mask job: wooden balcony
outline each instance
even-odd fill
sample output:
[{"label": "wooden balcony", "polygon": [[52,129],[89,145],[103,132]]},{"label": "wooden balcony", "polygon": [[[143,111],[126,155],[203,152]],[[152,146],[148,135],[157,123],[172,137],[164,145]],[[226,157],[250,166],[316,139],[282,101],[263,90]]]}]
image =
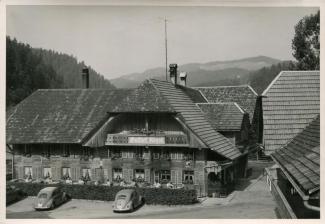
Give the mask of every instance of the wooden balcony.
[{"label": "wooden balcony", "polygon": [[121,133],[123,134],[120,133],[116,134],[108,134],[106,140],[105,145],[118,145],[147,146],[168,146],[183,147],[187,147],[189,146],[187,138],[188,137],[184,134],[169,134],[159,133],[147,134]]}]

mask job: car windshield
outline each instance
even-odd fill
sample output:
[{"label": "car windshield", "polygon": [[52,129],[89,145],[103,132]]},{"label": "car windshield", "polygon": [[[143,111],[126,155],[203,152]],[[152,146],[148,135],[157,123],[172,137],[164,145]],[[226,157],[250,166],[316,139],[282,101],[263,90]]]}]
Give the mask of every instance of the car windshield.
[{"label": "car windshield", "polygon": [[122,199],[126,199],[126,195],[119,195],[117,198],[118,200]]},{"label": "car windshield", "polygon": [[43,193],[39,195],[38,198],[47,198],[47,194]]}]

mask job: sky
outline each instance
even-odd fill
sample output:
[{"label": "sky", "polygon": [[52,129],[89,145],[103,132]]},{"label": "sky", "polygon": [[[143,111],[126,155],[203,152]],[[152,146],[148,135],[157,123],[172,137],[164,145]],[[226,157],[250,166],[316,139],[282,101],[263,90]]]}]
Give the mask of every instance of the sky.
[{"label": "sky", "polygon": [[284,60],[293,59],[291,44],[294,34],[294,26],[305,16],[317,12],[318,8],[296,7],[254,7],[202,7],[175,6],[171,7],[159,6],[39,6],[7,6],[6,25],[7,35],[21,42],[27,43],[33,47],[49,49],[75,56],[80,61],[84,62],[109,79],[115,78],[129,73],[142,72],[147,69],[165,66],[164,18],[167,18],[168,56],[168,63],[182,64],[196,62],[224,61],[262,55]]}]

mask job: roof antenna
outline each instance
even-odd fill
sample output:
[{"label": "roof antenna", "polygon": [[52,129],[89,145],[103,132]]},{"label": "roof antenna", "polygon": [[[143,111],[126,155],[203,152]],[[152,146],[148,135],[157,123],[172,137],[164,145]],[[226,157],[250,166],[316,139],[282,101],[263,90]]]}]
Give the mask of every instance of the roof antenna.
[{"label": "roof antenna", "polygon": [[165,30],[165,65],[166,77],[166,81],[168,81],[168,72],[167,63],[168,65],[167,56],[167,20],[165,16],[164,20]]}]

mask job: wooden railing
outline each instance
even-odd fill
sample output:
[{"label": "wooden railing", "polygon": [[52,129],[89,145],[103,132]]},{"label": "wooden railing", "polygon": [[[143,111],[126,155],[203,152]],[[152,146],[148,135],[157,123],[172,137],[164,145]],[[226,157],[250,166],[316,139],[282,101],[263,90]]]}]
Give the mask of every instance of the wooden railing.
[{"label": "wooden railing", "polygon": [[108,145],[180,145],[184,146],[188,145],[187,137],[184,133],[184,135],[178,134],[153,134],[149,135],[139,134],[108,134],[107,137],[105,144]]}]

